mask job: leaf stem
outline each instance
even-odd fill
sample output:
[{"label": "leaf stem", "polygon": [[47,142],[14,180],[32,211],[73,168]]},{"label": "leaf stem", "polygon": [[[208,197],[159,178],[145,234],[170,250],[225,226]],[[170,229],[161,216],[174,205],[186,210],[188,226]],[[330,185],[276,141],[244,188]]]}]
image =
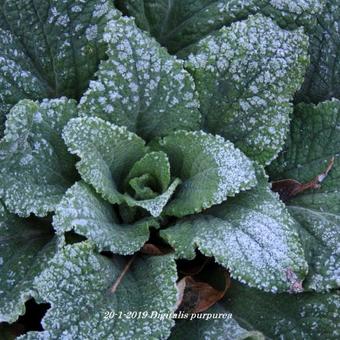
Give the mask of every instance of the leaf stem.
[{"label": "leaf stem", "polygon": [[135,253],[130,259],[125,266],[123,270],[117,279],[112,286],[110,290],[110,291],[113,295],[116,291],[119,285],[128,271],[131,266],[137,255],[137,253]]}]

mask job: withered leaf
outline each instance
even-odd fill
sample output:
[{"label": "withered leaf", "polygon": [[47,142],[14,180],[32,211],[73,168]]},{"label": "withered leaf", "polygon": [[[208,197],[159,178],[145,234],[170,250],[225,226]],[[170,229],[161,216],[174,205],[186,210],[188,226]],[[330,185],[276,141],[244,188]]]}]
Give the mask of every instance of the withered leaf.
[{"label": "withered leaf", "polygon": [[305,183],[301,183],[293,179],[285,179],[272,182],[272,190],[278,193],[282,202],[286,202],[293,197],[307,190],[312,189],[320,189],[322,181],[326,178],[329,172],[332,168],[334,164],[334,157],[332,157],[327,166],[324,172],[318,175],[310,181]]},{"label": "withered leaf", "polygon": [[223,290],[218,290],[211,286],[209,283],[196,281],[192,276],[186,276],[181,279],[177,284],[178,293],[178,297],[176,305],[177,311],[181,311],[189,313],[198,313],[203,312],[208,309],[221,299],[222,299],[230,285],[230,277],[228,272],[224,270],[224,277],[225,281]]},{"label": "withered leaf", "polygon": [[164,255],[169,253],[173,250],[169,247],[166,247],[161,245],[157,245],[150,243],[145,243],[141,249],[140,248],[140,253],[149,255],[158,256]]}]

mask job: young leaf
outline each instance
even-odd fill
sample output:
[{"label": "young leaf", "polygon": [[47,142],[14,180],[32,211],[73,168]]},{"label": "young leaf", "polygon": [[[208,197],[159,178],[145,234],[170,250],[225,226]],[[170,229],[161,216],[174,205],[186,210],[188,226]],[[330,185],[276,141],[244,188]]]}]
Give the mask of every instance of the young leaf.
[{"label": "young leaf", "polygon": [[76,176],[74,157],[68,153],[65,145],[61,137],[61,131],[70,118],[77,116],[76,104],[74,100],[69,100],[64,97],[59,99],[43,100],[40,104],[29,100],[23,100],[13,107],[8,115],[4,139],[0,143],[0,194],[9,210],[21,216],[29,216],[31,212],[38,216],[45,216],[49,212],[53,211],[65,192],[73,183]]},{"label": "young leaf", "polygon": [[[195,247],[207,256],[214,256],[216,261],[230,270],[231,276],[248,284],[269,291],[297,291],[301,289],[301,283],[307,272],[307,264],[304,258],[304,253],[295,228],[295,223],[288,213],[284,206],[270,190],[262,170],[258,170],[258,186],[246,192],[242,193],[222,204],[208,210],[202,215],[178,222],[175,226],[161,231],[161,235],[176,251],[177,257],[191,259],[195,256]],[[292,271],[293,275],[289,275]]]},{"label": "young leaf", "polygon": [[296,90],[300,87],[308,60],[307,52],[308,40],[301,30],[290,32],[281,29],[270,19],[258,15],[251,17],[245,21],[234,23],[228,28],[223,28],[191,47],[187,52],[192,52],[187,61],[187,68],[194,77],[201,104],[201,110],[205,123],[205,127],[209,132],[219,134],[231,141],[250,157],[263,164],[267,164],[271,162],[282,148],[289,125],[289,116],[292,111],[292,106],[290,102]]},{"label": "young leaf", "polygon": [[214,31],[219,29],[223,26],[229,26],[232,22],[246,19],[250,14],[261,13],[272,18],[281,26],[287,28],[296,28],[297,25],[303,25],[310,26],[314,21],[314,15],[320,10],[321,5],[319,0],[297,0],[293,1],[287,0],[274,1],[262,0],[216,0],[212,1],[202,0],[189,1],[177,0],[118,0],[118,7],[123,11],[136,18],[136,22],[139,27],[150,32],[162,45],[167,47],[170,53],[176,53],[191,44],[195,43]]},{"label": "young leaf", "polygon": [[214,136],[200,131],[194,132],[178,131],[152,144],[151,148],[162,150],[168,155],[171,166],[172,175],[181,179],[182,181],[175,196],[164,209],[166,214],[179,217],[199,212],[212,206],[220,203],[227,199],[227,196],[234,196],[241,191],[246,190],[252,187],[256,184],[255,172],[251,161],[239,150],[235,148],[233,144],[219,136]]},{"label": "young leaf", "polygon": [[83,115],[98,116],[120,126],[125,126],[130,130],[147,140],[157,136],[163,136],[175,130],[181,129],[188,130],[197,130],[200,126],[200,114],[198,110],[198,101],[193,80],[189,73],[183,69],[183,62],[168,54],[165,49],[160,47],[158,43],[146,33],[136,27],[133,20],[124,17],[117,20],[113,20],[109,22],[104,38],[108,45],[108,59],[102,62],[96,75],[96,80],[90,82],[90,87],[80,102],[80,111]]},{"label": "young leaf", "polygon": [[339,290],[324,294],[306,293],[293,295],[289,294],[271,294],[262,292],[256,289],[249,288],[233,281],[232,288],[228,291],[228,295],[224,304],[237,320],[248,327],[256,327],[259,331],[263,332],[266,338],[298,340],[303,339],[336,339],[340,336],[339,327],[340,314],[339,316],[340,300]]},{"label": "young leaf", "polygon": [[141,220],[133,224],[129,225],[119,223],[118,218],[111,204],[106,201],[99,195],[88,185],[82,181],[74,184],[66,193],[57,208],[53,220],[53,225],[58,233],[62,234],[73,229],[78,234],[85,236],[95,244],[100,251],[105,250],[124,255],[132,254],[139,250],[149,238],[149,227],[158,227],[158,222],[151,218]]},{"label": "young leaf", "polygon": [[273,180],[292,178],[301,182],[307,181],[324,171],[330,159],[334,158],[334,164],[327,176],[322,182],[319,189],[306,191],[288,201],[289,211],[300,224],[301,239],[304,243],[306,250],[306,254],[310,267],[309,273],[304,286],[309,289],[320,291],[333,288],[338,288],[340,284],[339,274],[340,256],[338,246],[340,240],[339,236],[340,216],[340,198],[339,194],[340,186],[340,138],[338,122],[340,115],[340,100],[334,100],[321,103],[317,106],[304,104],[297,106],[291,125],[291,131],[283,151],[275,162],[270,166],[269,170]]},{"label": "young leaf", "polygon": [[[175,284],[177,277],[175,261],[172,256],[141,257],[134,260],[113,294],[110,289],[125,268],[126,260],[116,256],[112,260],[96,253],[88,242],[65,246],[52,260],[49,267],[34,281],[41,297],[52,305],[47,312],[42,322],[45,331],[40,335],[46,338],[56,338],[61,339],[67,337],[85,339],[109,339],[148,338],[156,339],[165,338],[170,335],[170,329],[174,323],[171,319],[160,320],[151,316],[152,310],[161,313],[172,313],[176,300],[176,289]],[[129,313],[135,312],[149,312],[146,318],[129,317]],[[35,339],[40,333],[28,333],[28,339]]]},{"label": "young leaf", "polygon": [[56,250],[56,244],[55,239],[52,240],[53,235],[50,229],[31,221],[21,219],[13,214],[9,213],[2,202],[0,200],[0,265],[1,269],[0,274],[0,322],[15,322],[19,316],[24,314],[25,310],[25,302],[31,298],[37,296],[37,292],[33,286],[33,280],[41,271],[47,267],[47,263],[54,254]]},{"label": "young leaf", "polygon": [[296,97],[298,101],[312,102],[317,103],[334,97],[340,99],[340,65],[339,61],[340,51],[340,5],[338,1],[326,0],[323,11],[317,12],[317,24],[313,26],[307,31],[310,39],[310,47],[309,52],[311,56],[311,63],[307,71],[304,83],[301,90]]},{"label": "young leaf", "polygon": [[[92,185],[98,193],[112,204],[118,204],[125,203],[132,207],[137,206],[146,209],[155,217],[159,216],[168,201],[180,182],[177,178],[169,186],[166,191],[157,193],[153,192],[150,187],[152,181],[156,181],[161,185],[163,180],[159,175],[155,176],[159,168],[159,161],[162,162],[163,171],[170,171],[168,157],[154,154],[146,155],[148,149],[142,139],[133,133],[129,132],[125,127],[119,127],[96,117],[84,117],[71,120],[64,130],[63,137],[71,152],[80,157],[81,161],[77,163],[78,170],[85,182]],[[136,199],[126,192],[126,185],[128,181],[136,195]],[[141,173],[142,168],[145,168],[145,175],[131,179],[132,174]],[[150,192],[156,195],[149,196]],[[131,168],[132,173],[128,173]]]},{"label": "young leaf", "polygon": [[[189,333],[190,334],[190,339],[204,340],[202,339],[227,340],[243,339],[262,340],[266,339],[261,333],[256,331],[250,331],[240,326],[238,322],[232,317],[229,318],[229,311],[224,308],[220,303],[211,308],[206,313],[198,314],[194,316],[189,315],[189,320],[180,320],[176,321],[176,325],[173,330],[169,340],[177,340],[186,339]],[[194,319],[190,320],[191,316]]]},{"label": "young leaf", "polygon": [[0,6],[0,137],[2,133],[1,124],[8,110],[22,98],[39,99],[50,97],[59,97],[64,95],[69,97],[78,98],[88,85],[89,80],[97,69],[98,62],[105,56],[105,44],[102,39],[104,28],[107,22],[107,17],[111,18],[120,16],[114,8],[111,1],[105,0],[90,0],[86,1],[76,0],[66,0],[36,1],[19,0],[17,1],[1,1]]},{"label": "young leaf", "polygon": [[124,202],[123,194],[119,192],[119,186],[121,186],[128,172],[135,163],[137,161],[146,154],[147,149],[143,140],[136,135],[130,132],[124,127],[119,127],[96,117],[72,119],[65,128],[63,132],[63,137],[71,153],[75,154],[81,159],[77,164],[77,168],[84,181],[93,186],[97,192],[101,194],[103,198],[114,204]]},{"label": "young leaf", "polygon": [[149,211],[151,215],[156,217],[160,215],[164,207],[167,203],[181,181],[179,179],[175,179],[172,184],[170,184],[171,178],[169,161],[167,155],[163,152],[151,152],[135,163],[130,172],[125,180],[131,187],[135,193],[135,196],[138,200],[132,198],[128,195],[125,196],[126,203],[130,206],[139,206]]}]

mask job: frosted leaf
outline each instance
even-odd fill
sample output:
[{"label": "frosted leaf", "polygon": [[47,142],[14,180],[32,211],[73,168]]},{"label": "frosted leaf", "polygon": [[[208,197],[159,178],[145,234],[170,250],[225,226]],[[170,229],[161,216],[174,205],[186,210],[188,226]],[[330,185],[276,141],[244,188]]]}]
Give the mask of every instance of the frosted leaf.
[{"label": "frosted leaf", "polygon": [[7,117],[4,139],[0,143],[0,194],[9,210],[21,216],[29,216],[31,212],[38,216],[45,216],[49,212],[53,211],[68,187],[72,185],[76,176],[74,157],[68,153],[65,145],[61,137],[61,130],[70,118],[77,116],[76,102],[63,97],[59,99],[43,100],[40,104],[29,100],[23,100],[13,107]]},{"label": "frosted leaf", "polygon": [[260,13],[273,19],[282,27],[291,29],[301,25],[311,27],[315,20],[315,14],[319,12],[321,8],[320,0],[207,0],[184,1],[182,0],[118,0],[118,6],[123,12],[135,17],[137,25],[143,29],[149,31],[162,45],[167,47],[171,53],[175,53],[191,44],[195,43],[210,33],[221,28],[223,26],[228,26],[233,22],[246,19],[251,14]]},{"label": "frosted leaf", "polygon": [[170,185],[171,178],[169,161],[167,155],[162,152],[152,152],[145,155],[142,159],[135,163],[130,172],[125,180],[126,187],[130,186],[138,200],[134,199],[129,195],[125,195],[125,201],[130,206],[139,206],[149,211],[151,215],[156,217],[160,215],[164,207],[168,202],[177,187],[181,182],[177,177]]},{"label": "frosted leaf", "polygon": [[287,340],[316,339],[338,339],[340,335],[340,298],[339,291],[334,291],[331,293],[317,294],[313,293],[291,294],[273,294],[261,292],[256,289],[252,289],[233,281],[232,288],[228,292],[228,296],[224,304],[237,320],[243,320],[243,323],[260,331],[266,336],[266,338]]},{"label": "frosted leaf", "polygon": [[[114,293],[110,290],[126,264],[126,259],[116,256],[110,259],[96,253],[90,244],[85,242],[68,245],[57,254],[52,260],[49,267],[35,280],[35,285],[43,299],[51,305],[42,321],[45,339],[134,339],[156,339],[167,338],[170,334],[170,329],[175,322],[170,318],[163,320],[150,317],[153,310],[159,313],[172,313],[175,307],[177,290],[175,284],[177,277],[176,264],[172,256],[140,257],[135,259]],[[129,317],[126,313],[137,312],[149,312],[149,316],[145,318]],[[34,339],[39,338],[39,333],[31,332],[23,338]],[[111,312],[117,314],[113,317],[105,320],[105,318]]]},{"label": "frosted leaf", "polygon": [[[21,99],[38,99],[63,96],[78,98],[88,85],[89,80],[97,69],[98,62],[105,57],[105,44],[102,39],[104,28],[107,22],[107,18],[119,17],[110,0],[63,0],[40,1],[22,0],[15,1],[3,0],[0,5],[0,137],[2,133],[2,123],[5,115],[11,107]],[[89,39],[86,33],[90,27],[96,27],[96,40]]]},{"label": "frosted leaf", "polygon": [[154,143],[151,147],[165,152],[169,158],[171,166],[172,175],[180,178],[182,182],[179,186],[174,196],[164,210],[166,214],[179,217],[199,212],[212,206],[220,203],[226,200],[228,196],[234,196],[241,191],[246,190],[254,186],[256,182],[255,172],[251,161],[229,141],[225,141],[222,137],[205,133],[201,131],[197,132],[178,131]]},{"label": "frosted leaf", "polygon": [[289,128],[289,116],[293,110],[291,101],[296,90],[300,87],[308,60],[307,52],[308,40],[301,29],[291,32],[281,29],[270,19],[258,15],[251,17],[247,20],[235,23],[228,28],[223,28],[209,36],[190,48],[192,54],[188,57],[187,68],[194,77],[201,104],[201,111],[205,120],[205,127],[209,132],[219,134],[231,141],[250,157],[263,164],[268,164],[274,159],[282,147]]},{"label": "frosted leaf", "polygon": [[51,240],[53,235],[50,229],[36,221],[30,221],[19,218],[13,214],[9,213],[0,200],[0,302],[0,322],[15,322],[19,316],[25,314],[25,302],[32,297],[37,297],[37,292],[33,286],[33,279],[46,267],[49,260],[54,254],[56,248],[55,239]]},{"label": "frosted leaf", "polygon": [[178,320],[171,334],[170,340],[186,339],[189,333],[190,335],[190,339],[203,340],[211,339],[218,340],[252,339],[253,340],[265,340],[264,336],[259,332],[255,331],[249,331],[240,326],[238,322],[233,317],[229,318],[229,311],[224,308],[220,303],[205,312],[197,314],[195,319],[191,320],[189,315],[189,320]]},{"label": "frosted leaf", "polygon": [[[158,185],[159,177],[163,175],[157,170],[168,172],[170,177],[170,166],[166,155],[152,154],[146,155],[148,149],[142,139],[133,133],[127,131],[126,127],[119,127],[97,117],[84,117],[71,120],[64,130],[64,138],[70,152],[77,155],[81,160],[77,164],[78,170],[85,182],[92,185],[103,198],[113,204],[120,204],[125,203],[132,207],[137,206],[148,210],[154,217],[159,216],[180,181],[176,178],[164,191],[156,192],[152,191],[153,181]],[[135,189],[130,192],[126,181]],[[149,197],[150,191],[154,196]],[[128,177],[132,174],[134,178]]]},{"label": "frosted leaf", "polygon": [[305,284],[305,288],[321,291],[328,289],[340,287],[340,250],[339,246],[340,240],[339,228],[340,224],[340,136],[339,132],[340,100],[325,101],[316,106],[309,104],[301,104],[297,106],[291,125],[291,131],[284,148],[278,159],[270,166],[269,170],[273,180],[291,178],[302,182],[306,182],[323,172],[331,158],[335,157],[334,166],[326,178],[322,181],[320,189],[307,191],[288,201],[289,209],[292,214],[300,224],[301,239],[304,243],[310,268]]},{"label": "frosted leaf", "polygon": [[[295,223],[288,213],[284,206],[278,199],[276,194],[271,192],[266,179],[259,169],[258,181],[259,185],[249,191],[242,193],[222,204],[208,210],[202,215],[178,222],[175,226],[161,231],[161,236],[176,250],[177,258],[194,259],[196,246],[205,256],[214,256],[216,261],[230,270],[232,277],[255,287],[271,292],[293,291],[295,282],[301,282],[306,275],[308,268],[304,258],[304,253],[297,233],[295,229]],[[295,277],[294,281],[289,277]]]},{"label": "frosted leaf", "polygon": [[120,126],[125,126],[145,139],[149,140],[156,136],[162,136],[179,129],[196,130],[200,127],[200,114],[198,110],[199,104],[193,80],[189,73],[183,69],[183,62],[168,54],[165,49],[160,47],[158,43],[146,33],[136,27],[133,20],[125,17],[117,20],[112,20],[108,24],[104,38],[108,45],[107,55],[109,59],[102,62],[96,75],[96,80],[90,82],[90,87],[81,100],[79,108],[81,113],[86,116],[97,116]]},{"label": "frosted leaf", "polygon": [[304,83],[301,90],[297,96],[297,101],[312,102],[317,103],[334,97],[340,99],[340,65],[339,61],[340,49],[340,4],[338,1],[326,0],[324,10],[317,13],[317,24],[308,30],[308,35],[310,39],[310,47],[309,52],[311,56],[311,63],[307,71]]},{"label": "frosted leaf", "polygon": [[123,195],[119,191],[119,185],[122,185],[126,175],[135,162],[145,155],[147,149],[143,140],[136,135],[130,132],[124,127],[119,127],[96,117],[89,118],[80,118],[72,119],[65,128],[63,132],[63,137],[71,153],[75,154],[81,159],[77,164],[77,168],[84,181],[90,184],[107,200],[113,204],[124,202]]},{"label": "frosted leaf", "polygon": [[294,218],[298,221],[300,225],[299,232],[301,237],[301,241],[304,247],[305,255],[309,265],[309,269],[308,274],[304,283],[304,287],[309,290],[322,291],[328,290],[340,287],[340,234],[339,230],[340,224],[340,215],[336,215],[328,212],[320,212],[300,206],[293,205],[289,207],[289,211]]},{"label": "frosted leaf", "polygon": [[142,220],[130,225],[120,223],[116,214],[111,204],[104,200],[89,186],[85,183],[81,181],[74,184],[66,193],[57,208],[53,220],[53,224],[58,234],[62,234],[73,229],[76,233],[85,236],[95,244],[101,251],[105,250],[124,255],[132,254],[138,251],[149,238],[149,227],[158,227],[158,223],[154,219],[150,218]]}]

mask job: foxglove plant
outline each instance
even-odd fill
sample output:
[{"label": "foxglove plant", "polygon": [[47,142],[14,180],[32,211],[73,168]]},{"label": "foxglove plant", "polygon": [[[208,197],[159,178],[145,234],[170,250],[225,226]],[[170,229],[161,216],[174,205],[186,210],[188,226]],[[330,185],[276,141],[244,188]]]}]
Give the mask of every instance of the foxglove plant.
[{"label": "foxglove plant", "polygon": [[[16,334],[22,339],[159,339],[163,338],[236,339],[273,337],[287,339],[337,338],[339,334],[339,266],[340,184],[339,137],[340,96],[338,80],[340,69],[337,57],[340,52],[340,7],[335,1],[301,0],[295,2],[282,0],[153,1],[66,0],[56,1],[2,0],[0,4],[0,116],[1,120],[0,163],[0,333],[10,334],[25,312],[25,304],[30,299],[50,305],[41,322],[42,330],[27,329]],[[233,318],[202,320],[173,320],[180,294],[178,264],[181,259],[193,260],[199,252],[229,271],[233,281],[224,299],[207,311],[213,313],[233,313]],[[157,256],[142,253],[143,245],[151,242],[166,245],[172,251]]]}]

